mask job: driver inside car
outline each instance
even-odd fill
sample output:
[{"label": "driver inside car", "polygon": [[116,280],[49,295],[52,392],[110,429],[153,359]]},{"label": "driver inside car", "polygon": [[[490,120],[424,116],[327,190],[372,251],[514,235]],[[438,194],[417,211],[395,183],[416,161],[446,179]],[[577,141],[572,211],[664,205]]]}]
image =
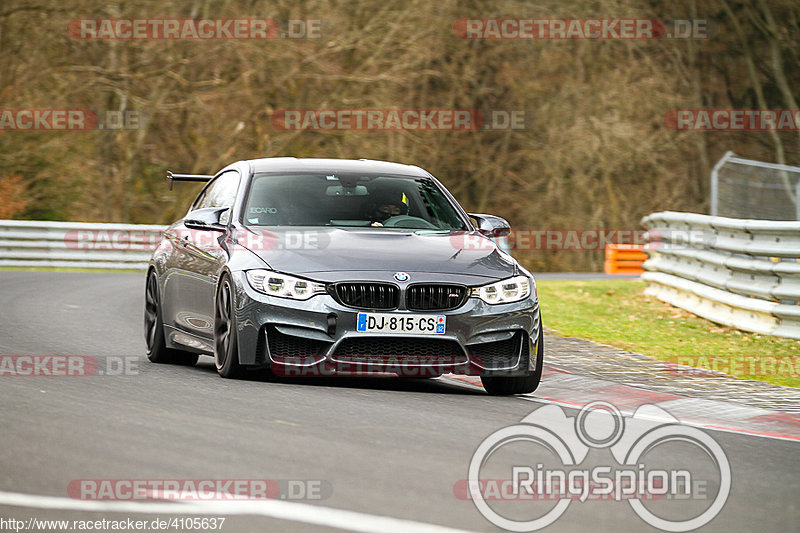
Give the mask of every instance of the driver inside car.
[{"label": "driver inside car", "polygon": [[376,197],[373,203],[375,207],[371,216],[371,226],[379,227],[384,225],[383,223],[390,218],[396,216],[408,215],[408,200],[405,193],[384,193]]}]

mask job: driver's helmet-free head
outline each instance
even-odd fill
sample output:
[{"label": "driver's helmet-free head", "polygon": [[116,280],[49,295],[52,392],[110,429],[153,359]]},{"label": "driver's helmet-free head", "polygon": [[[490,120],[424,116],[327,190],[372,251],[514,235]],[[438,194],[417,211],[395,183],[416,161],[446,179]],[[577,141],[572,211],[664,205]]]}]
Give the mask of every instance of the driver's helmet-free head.
[{"label": "driver's helmet-free head", "polygon": [[372,199],[372,204],[374,208],[373,220],[382,222],[394,216],[407,215],[409,210],[408,205],[408,198],[404,193],[397,191],[395,192],[386,192],[376,193]]}]

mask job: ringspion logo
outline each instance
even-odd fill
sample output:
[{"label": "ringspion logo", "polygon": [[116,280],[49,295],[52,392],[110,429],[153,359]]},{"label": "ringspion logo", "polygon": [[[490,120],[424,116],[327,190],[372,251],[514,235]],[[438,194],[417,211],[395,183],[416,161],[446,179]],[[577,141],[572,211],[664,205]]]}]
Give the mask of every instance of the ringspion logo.
[{"label": "ringspion logo", "polygon": [[[456,497],[471,500],[482,515],[495,526],[512,531],[535,531],[551,525],[563,515],[569,506],[591,501],[627,502],[634,513],[646,523],[660,530],[675,532],[691,531],[707,524],[717,516],[727,501],[731,489],[732,475],[729,461],[722,447],[704,431],[684,425],[662,408],[649,404],[638,407],[632,414],[624,414],[611,403],[597,401],[586,405],[573,417],[556,405],[546,405],[535,410],[516,424],[499,429],[485,438],[476,449],[469,464],[468,479],[455,482],[453,490]],[[609,456],[607,462],[585,461],[591,451]],[[510,507],[497,502],[523,502],[513,514]]]}]

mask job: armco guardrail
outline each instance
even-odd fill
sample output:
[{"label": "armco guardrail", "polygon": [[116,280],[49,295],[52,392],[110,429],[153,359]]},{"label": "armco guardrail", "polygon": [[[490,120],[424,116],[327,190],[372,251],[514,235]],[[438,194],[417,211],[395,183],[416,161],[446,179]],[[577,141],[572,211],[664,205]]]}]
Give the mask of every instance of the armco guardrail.
[{"label": "armco guardrail", "polygon": [[645,217],[641,222],[647,230],[648,244],[644,247],[649,259],[642,265],[646,272],[641,276],[649,285],[646,292],[660,299],[718,323],[748,331],[800,339],[800,226],[800,222],[737,219],[678,212],[660,212]]},{"label": "armco guardrail", "polygon": [[158,245],[165,226],[120,224],[0,220],[0,267],[58,267],[116,269],[145,269],[153,249]]}]

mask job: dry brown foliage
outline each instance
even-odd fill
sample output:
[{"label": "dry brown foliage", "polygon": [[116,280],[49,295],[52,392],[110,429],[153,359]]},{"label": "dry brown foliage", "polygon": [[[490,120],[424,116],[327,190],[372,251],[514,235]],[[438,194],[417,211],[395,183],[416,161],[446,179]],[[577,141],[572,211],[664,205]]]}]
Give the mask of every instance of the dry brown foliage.
[{"label": "dry brown foliage", "polygon": [[0,219],[11,219],[25,210],[28,201],[22,176],[16,175],[0,177]]},{"label": "dry brown foliage", "polygon": [[[443,180],[469,210],[505,215],[515,227],[529,229],[638,228],[641,216],[662,209],[706,211],[709,167],[728,149],[752,158],[800,163],[800,134],[675,132],[664,125],[664,113],[675,108],[790,108],[800,80],[798,4],[789,0],[740,1],[594,0],[528,2],[335,0],[220,0],[115,2],[86,0],[64,3],[6,0],[0,8],[0,98],[3,108],[89,108],[97,110],[135,110],[147,114],[138,130],[55,133],[8,132],[0,136],[0,171],[24,177],[28,201],[23,217],[165,223],[181,215],[196,189],[190,186],[169,194],[163,179],[166,170],[209,173],[236,159],[284,155],[384,159],[421,165]],[[530,110],[534,127],[525,131],[486,132],[299,132],[275,130],[270,115],[280,108],[438,108]],[[452,30],[455,19],[499,16],[550,18],[610,17],[705,18],[712,24],[711,39],[640,41],[469,41],[456,38]],[[67,36],[66,23],[81,17],[141,18],[184,17],[322,19],[325,31],[322,39],[257,41],[81,41]],[[540,270],[601,269],[603,252],[560,251],[517,254],[529,265]]]}]

